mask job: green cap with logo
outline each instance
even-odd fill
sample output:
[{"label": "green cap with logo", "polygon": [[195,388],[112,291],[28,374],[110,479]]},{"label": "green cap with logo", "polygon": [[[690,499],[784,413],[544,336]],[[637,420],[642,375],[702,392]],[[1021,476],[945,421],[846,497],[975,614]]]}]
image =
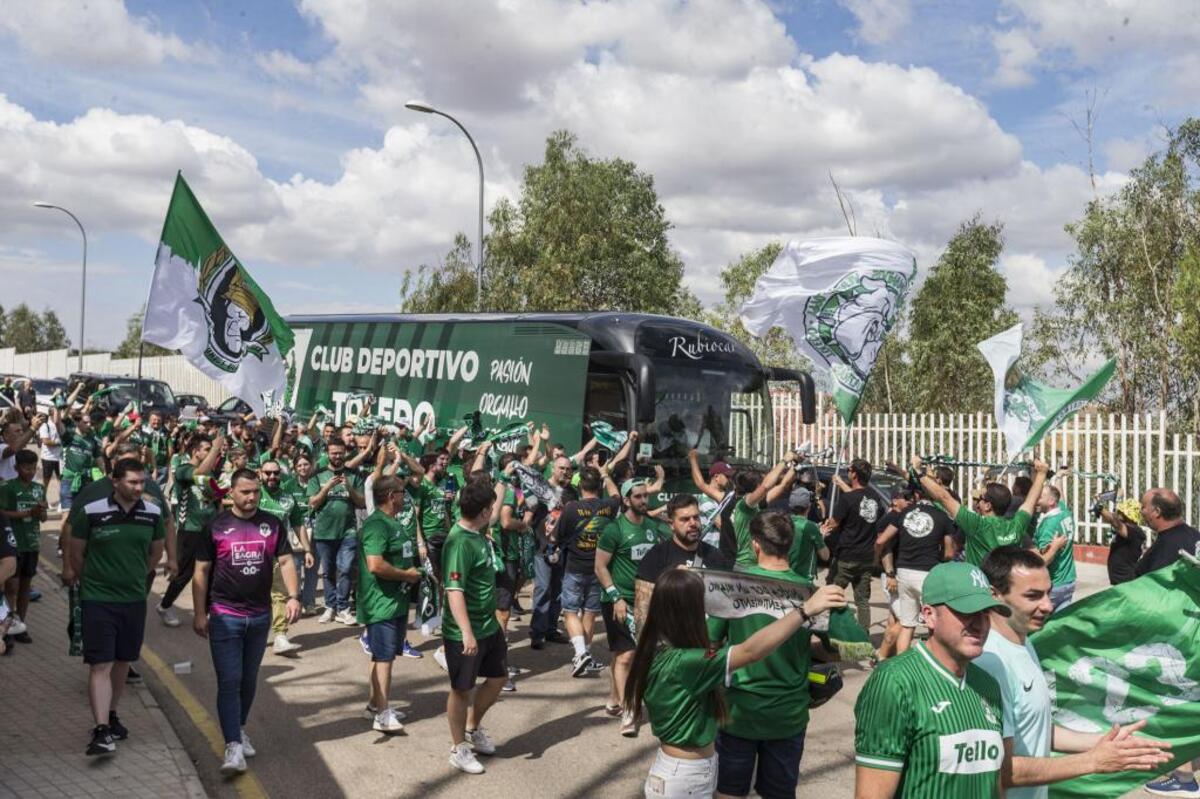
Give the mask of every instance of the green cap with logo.
[{"label": "green cap with logo", "polygon": [[922,603],[933,606],[946,605],[958,613],[972,614],[987,610],[993,610],[1004,616],[1011,616],[1011,610],[1002,602],[993,596],[989,582],[983,572],[976,566],[963,562],[947,562],[935,566],[926,576],[922,589]]}]

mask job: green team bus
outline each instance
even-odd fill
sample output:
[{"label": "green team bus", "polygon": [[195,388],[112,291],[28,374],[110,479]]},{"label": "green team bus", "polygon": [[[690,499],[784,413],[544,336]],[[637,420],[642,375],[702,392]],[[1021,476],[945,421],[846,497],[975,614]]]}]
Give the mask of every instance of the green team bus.
[{"label": "green team bus", "polygon": [[479,411],[485,427],[501,428],[521,419],[550,425],[552,442],[561,442],[572,452],[586,439],[585,424],[603,420],[617,430],[639,431],[638,461],[664,466],[673,491],[687,487],[687,450],[697,448],[704,466],[720,458],[735,466],[765,466],[774,456],[773,418],[768,387],[771,381],[797,382],[802,393],[804,422],[814,421],[814,383],[808,373],[764,367],[750,350],[730,335],[694,321],[655,315],[614,312],[575,313],[297,316],[288,319],[296,337],[289,363],[290,404],[304,420],[321,404],[333,412],[338,422],[361,411],[363,394],[376,397],[374,413],[393,420],[406,419],[419,427],[431,415],[439,426],[457,426],[465,415]]}]

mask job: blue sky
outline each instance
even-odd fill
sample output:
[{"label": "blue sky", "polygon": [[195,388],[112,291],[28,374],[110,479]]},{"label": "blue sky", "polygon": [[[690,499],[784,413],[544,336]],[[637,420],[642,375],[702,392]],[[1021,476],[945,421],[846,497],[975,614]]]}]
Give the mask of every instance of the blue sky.
[{"label": "blue sky", "polygon": [[283,2],[21,2],[0,0],[0,303],[53,307],[74,336],[78,310],[78,236],[67,218],[29,207],[36,198],[65,205],[79,215],[90,232],[87,346],[115,346],[129,316],[143,302],[175,169],[181,169],[226,238],[284,313],[393,309],[405,268],[438,263],[458,230],[474,230],[475,172],[470,149],[448,122],[403,110],[403,101],[419,96],[451,111],[472,129],[485,155],[488,201],[517,194],[522,165],[538,158],[547,133],[566,126],[597,156],[622,156],[654,175],[693,289],[705,302],[719,299],[719,268],[739,254],[775,239],[837,234],[842,225],[827,180],[831,171],[853,199],[862,232],[877,231],[911,245],[927,267],[958,223],[975,212],[1006,222],[1009,301],[1025,313],[1046,301],[1071,248],[1062,229],[1094,194],[1086,171],[1087,147],[1075,127],[1096,92],[1095,193],[1111,192],[1161,138],[1161,125],[1181,122],[1199,86],[1200,5],[1126,0],[1006,0],[1000,3],[899,0],[556,2]]}]

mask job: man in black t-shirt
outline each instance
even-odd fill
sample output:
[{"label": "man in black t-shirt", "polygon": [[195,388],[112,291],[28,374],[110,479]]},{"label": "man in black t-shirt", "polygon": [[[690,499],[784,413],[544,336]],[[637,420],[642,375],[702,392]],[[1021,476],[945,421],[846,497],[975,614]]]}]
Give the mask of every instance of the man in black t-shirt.
[{"label": "man in black t-shirt", "polygon": [[1155,533],[1154,543],[1135,565],[1135,576],[1139,577],[1152,571],[1172,565],[1178,558],[1181,550],[1200,558],[1200,532],[1185,523],[1182,517],[1183,507],[1179,496],[1173,491],[1163,488],[1151,488],[1141,498],[1141,514],[1145,524]]},{"label": "man in black t-shirt", "polygon": [[832,553],[838,562],[834,583],[843,588],[853,586],[858,621],[865,631],[870,629],[870,593],[875,554],[876,524],[886,510],[877,492],[868,486],[872,470],[871,464],[863,459],[857,458],[851,461],[848,471],[850,490],[839,494],[831,515],[822,527],[822,532],[827,535],[838,532],[836,551]]},{"label": "man in black t-shirt", "polygon": [[909,648],[916,628],[920,622],[922,602],[922,586],[929,571],[940,562],[952,560],[956,548],[952,536],[953,523],[947,514],[928,500],[920,499],[912,504],[881,532],[878,543],[881,548],[887,591],[897,597],[894,606],[900,628],[896,643],[896,654],[901,654]]},{"label": "man in black t-shirt", "polygon": [[[600,533],[622,511],[622,503],[609,477],[598,469],[588,466],[580,471],[579,487],[581,499],[567,504],[558,523],[556,536],[566,553],[566,564],[562,587],[562,608],[568,635],[575,652],[572,664],[572,675],[578,678],[591,669],[603,668],[589,653],[596,617],[601,612],[600,585],[595,575],[595,553]],[[601,497],[600,492],[607,487],[610,496]]]},{"label": "man in black t-shirt", "polygon": [[698,500],[692,494],[676,494],[667,504],[667,519],[672,531],[671,539],[656,544],[648,551],[639,564],[635,580],[635,624],[637,629],[641,630],[657,578],[666,570],[679,567],[733,569],[734,560],[719,549],[701,541],[702,522]]},{"label": "man in black t-shirt", "polygon": [[1134,579],[1136,566],[1143,553],[1146,542],[1146,534],[1140,525],[1142,520],[1139,502],[1133,499],[1126,499],[1119,503],[1112,512],[1103,507],[1098,508],[1099,516],[1112,530],[1107,563],[1107,571],[1111,586]]}]

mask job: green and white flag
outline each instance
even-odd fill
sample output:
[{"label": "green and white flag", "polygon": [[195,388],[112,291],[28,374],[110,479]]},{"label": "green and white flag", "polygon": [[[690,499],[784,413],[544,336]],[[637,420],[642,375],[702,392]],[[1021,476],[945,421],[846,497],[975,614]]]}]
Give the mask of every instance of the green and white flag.
[{"label": "green and white flag", "polygon": [[[1183,555],[1177,563],[1079,600],[1054,613],[1043,631],[1034,634],[1031,639],[1052,688],[1054,724],[1080,732],[1101,733],[1115,724],[1126,725],[1146,718],[1147,726],[1139,735],[1171,742],[1171,768],[1200,755],[1200,563]],[[1093,774],[1049,786],[1052,799],[1118,797],[1144,784],[1149,776],[1146,772],[1129,771],[1111,774]]]},{"label": "green and white flag", "polygon": [[1007,453],[1010,459],[1033,447],[1101,393],[1115,369],[1115,361],[1110,360],[1078,387],[1069,389],[1056,389],[1033,380],[1014,367],[1022,348],[1022,323],[977,344],[978,348],[990,365],[994,378],[994,417],[1005,437]]},{"label": "green and white flag", "polygon": [[223,241],[181,175],[178,174],[163,229],[142,332],[143,340],[180,352],[199,370],[222,383],[231,393],[249,404],[260,418],[265,414],[264,392],[273,397],[284,397],[286,385],[285,358],[292,346],[293,334],[267,297]]},{"label": "green and white flag", "polygon": [[917,273],[915,254],[897,242],[867,237],[833,237],[788,243],[765,274],[756,283],[753,296],[740,310],[742,324],[753,335],[763,337],[775,326],[788,332],[799,352],[830,373],[833,386],[833,398],[844,421],[850,424],[881,346]]},{"label": "green and white flag", "polygon": [[596,438],[598,444],[614,453],[618,452],[624,445],[628,437],[628,431],[616,431],[611,424],[601,421],[594,421],[589,425],[593,436]]}]

